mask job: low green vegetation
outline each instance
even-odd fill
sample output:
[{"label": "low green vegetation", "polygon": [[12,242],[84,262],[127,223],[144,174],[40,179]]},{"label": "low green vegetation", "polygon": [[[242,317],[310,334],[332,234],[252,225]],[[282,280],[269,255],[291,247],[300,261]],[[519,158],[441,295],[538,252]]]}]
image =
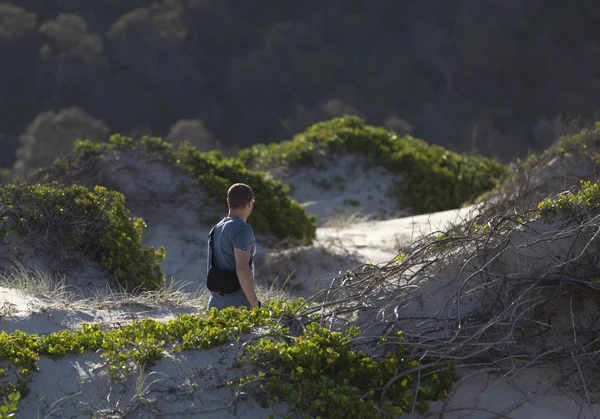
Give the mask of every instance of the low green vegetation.
[{"label": "low green vegetation", "polygon": [[257,375],[244,378],[242,383],[258,380],[265,382],[261,386],[273,402],[283,400],[298,408],[309,409],[312,413],[330,418],[351,418],[362,419],[386,417],[394,417],[410,409],[414,402],[416,412],[425,413],[429,406],[428,402],[443,399],[447,396],[454,382],[460,378],[452,365],[429,364],[427,359],[416,360],[409,355],[409,346],[400,331],[396,336],[379,339],[378,345],[390,345],[384,357],[377,359],[355,349],[351,341],[360,335],[360,329],[354,326],[346,333],[334,332],[314,322],[307,326],[303,336],[285,339],[280,336],[263,338],[255,345],[249,347],[243,361],[259,366],[261,370]]},{"label": "low green vegetation", "polygon": [[293,168],[305,166],[321,167],[328,156],[354,153],[366,155],[370,165],[383,167],[391,172],[402,175],[402,179],[393,189],[391,194],[397,199],[399,207],[410,209],[417,213],[424,213],[449,209],[458,207],[465,202],[496,186],[498,179],[507,173],[507,166],[483,157],[457,154],[437,145],[432,145],[422,140],[408,136],[401,137],[385,128],[366,125],[363,119],[355,116],[346,116],[318,123],[310,127],[305,132],[295,135],[293,139],[279,143],[261,144],[240,151],[239,158],[247,167],[265,170],[281,166]]},{"label": "low green vegetation", "polygon": [[18,331],[13,333],[0,332],[0,360],[4,377],[9,377],[8,370],[16,368],[18,382],[3,381],[1,395],[14,400],[28,396],[27,382],[33,372],[39,371],[37,363],[40,356],[59,359],[69,354],[83,355],[85,351],[99,351],[107,363],[105,368],[113,380],[124,380],[133,368],[149,369],[165,355],[165,350],[175,352],[208,349],[234,341],[260,327],[265,335],[247,346],[246,353],[240,356],[239,361],[253,367],[258,373],[228,384],[239,388],[261,380],[272,401],[285,401],[293,406],[332,418],[380,418],[379,410],[396,414],[409,408],[414,400],[417,412],[427,410],[427,401],[443,399],[459,377],[451,364],[433,364],[427,360],[409,356],[411,347],[401,333],[387,338],[380,338],[378,344],[389,348],[385,355],[377,359],[355,349],[353,344],[361,330],[352,327],[347,333],[333,332],[318,325],[319,315],[310,317],[303,336],[291,338],[289,329],[285,325],[287,320],[297,318],[297,312],[307,303],[301,299],[292,302],[272,301],[260,309],[253,310],[230,308],[219,311],[212,309],[204,316],[178,314],[175,319],[164,322],[147,319],[134,322],[122,328],[105,330],[98,325],[84,323],[78,331],[63,331],[41,336]]},{"label": "low green vegetation", "polygon": [[172,144],[155,137],[144,137],[138,140],[119,135],[112,135],[108,142],[97,143],[86,140],[75,141],[75,154],[68,159],[57,161],[51,169],[42,172],[44,181],[55,180],[59,181],[80,167],[83,161],[99,164],[106,153],[136,150],[148,158],[156,159],[180,168],[196,179],[196,184],[204,190],[208,204],[222,203],[226,210],[226,191],[232,183],[240,182],[249,184],[254,190],[257,202],[249,221],[257,233],[271,234],[277,239],[295,239],[309,245],[316,236],[316,217],[306,215],[304,207],[290,198],[289,187],[278,181],[266,179],[264,173],[249,170],[237,159],[224,157],[219,151],[202,152],[185,142],[175,150]]},{"label": "low green vegetation", "polygon": [[587,210],[600,210],[600,187],[598,183],[593,183],[589,181],[580,181],[581,189],[575,193],[571,192],[559,194],[555,196],[539,202],[538,207],[539,212],[542,217],[546,217],[556,215],[560,213],[567,215],[575,215]]},{"label": "low green vegetation", "polygon": [[19,249],[24,239],[29,236],[33,240],[49,240],[48,245],[54,248],[70,245],[81,250],[97,262],[101,268],[113,275],[123,288],[130,291],[156,289],[164,285],[164,276],[160,264],[166,255],[164,248],[141,247],[141,239],[145,225],[143,219],[130,217],[129,212],[124,204],[124,195],[97,185],[93,192],[82,186],[60,187],[56,184],[32,184],[22,183],[0,187],[0,240],[13,232],[20,238],[12,243],[15,250]]}]

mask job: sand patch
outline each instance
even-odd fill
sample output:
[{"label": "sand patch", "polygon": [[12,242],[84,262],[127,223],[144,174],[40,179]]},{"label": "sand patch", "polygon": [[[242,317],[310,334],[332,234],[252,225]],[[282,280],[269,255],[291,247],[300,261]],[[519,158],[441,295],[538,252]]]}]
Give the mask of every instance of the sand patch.
[{"label": "sand patch", "polygon": [[[600,404],[594,403],[588,404],[585,398],[572,391],[581,389],[578,383],[578,370],[576,363],[564,363],[526,369],[509,377],[503,377],[501,373],[496,373],[483,370],[467,369],[461,370],[461,375],[465,378],[445,402],[433,402],[430,407],[430,414],[424,417],[455,419],[463,418],[484,419],[497,417],[515,419],[553,419],[574,418],[589,419],[598,417],[600,413]],[[412,417],[410,414],[402,414],[401,419]]]},{"label": "sand patch", "polygon": [[337,217],[349,214],[359,214],[363,217],[372,218],[391,218],[408,214],[408,212],[395,208],[397,204],[393,195],[393,186],[402,180],[401,175],[393,174],[380,167],[368,167],[368,158],[362,155],[346,154],[348,155],[326,157],[321,167],[303,167],[298,169],[288,170],[282,168],[273,170],[267,173],[268,177],[280,180],[291,187],[291,197],[305,206],[307,214],[317,215],[317,225],[321,227]]},{"label": "sand patch", "polygon": [[339,254],[343,252],[359,255],[360,260],[364,263],[372,262],[377,263],[389,262],[393,259],[411,243],[433,233],[443,233],[453,225],[472,219],[477,214],[477,209],[472,206],[458,209],[420,215],[403,217],[389,220],[369,221],[363,221],[342,227],[322,227],[317,230],[317,241],[324,243],[329,243],[330,249]]},{"label": "sand patch", "polygon": [[358,256],[348,254],[344,255],[328,250],[317,242],[314,246],[310,246],[280,250],[268,250],[258,257],[255,273],[256,282],[260,284],[264,283],[265,287],[285,290],[295,297],[309,298],[316,292],[330,286],[332,279],[344,272],[362,263]]},{"label": "sand patch", "polygon": [[79,249],[72,246],[57,246],[51,242],[52,237],[43,237],[36,235],[19,236],[15,233],[11,233],[3,239],[0,239],[0,273],[10,280],[17,280],[21,275],[14,277],[10,274],[16,271],[25,270],[30,271],[29,278],[36,278],[36,272],[43,272],[43,276],[56,286],[61,284],[74,294],[87,298],[100,292],[107,292],[111,289],[119,290],[119,285],[112,275],[103,270],[98,263]]},{"label": "sand patch", "polygon": [[106,361],[96,353],[86,353],[82,356],[70,356],[57,360],[41,357],[38,363],[41,373],[35,373],[29,385],[30,393],[20,404],[19,417],[27,417],[66,418],[96,417],[101,418],[117,418],[128,417],[145,418],[168,417],[179,418],[200,416],[211,418],[235,417],[252,419],[264,418],[270,413],[284,413],[291,410],[282,404],[274,407],[262,406],[255,400],[241,396],[236,399],[232,390],[224,385],[225,381],[234,381],[245,375],[245,371],[236,366],[236,359],[243,339],[239,342],[205,351],[168,352],[164,358],[148,371],[140,371],[136,367],[126,380],[113,381],[106,370]]}]

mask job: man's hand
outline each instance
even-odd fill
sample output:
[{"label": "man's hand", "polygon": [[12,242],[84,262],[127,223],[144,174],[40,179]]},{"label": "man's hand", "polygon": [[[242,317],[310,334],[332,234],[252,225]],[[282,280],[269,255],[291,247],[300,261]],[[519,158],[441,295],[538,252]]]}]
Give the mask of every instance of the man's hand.
[{"label": "man's hand", "polygon": [[260,309],[262,305],[260,301],[258,300],[257,299],[255,303],[251,303],[251,309],[259,308]]}]

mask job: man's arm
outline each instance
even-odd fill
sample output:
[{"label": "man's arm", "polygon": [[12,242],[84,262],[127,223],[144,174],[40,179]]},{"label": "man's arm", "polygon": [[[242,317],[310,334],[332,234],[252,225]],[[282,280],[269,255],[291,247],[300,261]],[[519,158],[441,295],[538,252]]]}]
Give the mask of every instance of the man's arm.
[{"label": "man's arm", "polygon": [[252,272],[249,265],[250,252],[236,248],[234,248],[234,252],[236,264],[236,272],[242,289],[250,303],[252,308],[258,308],[258,300],[255,293]]}]

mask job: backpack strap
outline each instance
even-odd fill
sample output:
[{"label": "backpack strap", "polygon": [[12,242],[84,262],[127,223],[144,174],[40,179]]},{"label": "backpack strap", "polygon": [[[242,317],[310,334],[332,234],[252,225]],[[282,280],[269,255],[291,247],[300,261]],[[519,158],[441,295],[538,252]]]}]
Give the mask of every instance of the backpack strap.
[{"label": "backpack strap", "polygon": [[213,246],[213,237],[216,226],[214,226],[210,231],[208,235],[209,253],[209,268],[215,266],[216,266],[214,255]]}]

